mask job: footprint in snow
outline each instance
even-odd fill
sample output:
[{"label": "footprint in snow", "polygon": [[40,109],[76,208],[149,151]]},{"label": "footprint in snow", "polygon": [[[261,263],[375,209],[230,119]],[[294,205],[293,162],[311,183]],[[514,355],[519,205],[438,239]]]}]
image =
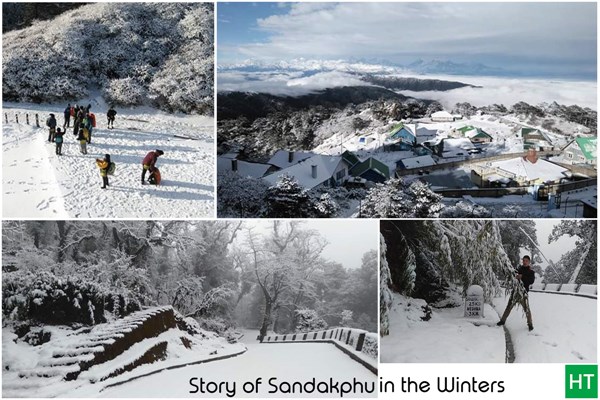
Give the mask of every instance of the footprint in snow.
[{"label": "footprint in snow", "polygon": [[585,360],[586,358],[578,352],[574,350],[570,352],[572,353],[572,354],[576,356],[579,360]]},{"label": "footprint in snow", "polygon": [[43,200],[35,207],[40,210],[44,210],[44,209],[48,208],[49,204],[46,200]]},{"label": "footprint in snow", "polygon": [[542,343],[548,345],[552,347],[556,347],[559,345],[556,343],[552,342],[542,341]]}]

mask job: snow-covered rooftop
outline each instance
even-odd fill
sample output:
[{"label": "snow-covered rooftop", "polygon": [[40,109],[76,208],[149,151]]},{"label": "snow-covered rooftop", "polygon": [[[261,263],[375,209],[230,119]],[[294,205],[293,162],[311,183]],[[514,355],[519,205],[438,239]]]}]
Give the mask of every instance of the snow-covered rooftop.
[{"label": "snow-covered rooftop", "polygon": [[[315,155],[311,152],[298,152],[283,150],[278,150],[271,158],[267,163],[282,169],[289,167]],[[290,162],[290,158],[293,160]]]},{"label": "snow-covered rooftop", "polygon": [[569,171],[566,169],[548,161],[539,158],[534,164],[522,157],[519,157],[511,159],[494,162],[490,165],[514,174],[518,177],[523,177],[528,181],[533,181],[540,180],[544,182],[551,181],[556,181],[568,176]]},{"label": "snow-covered rooftop", "polygon": [[[237,160],[237,173],[243,176],[247,177],[258,178],[263,177],[271,166],[270,164],[253,163],[240,160]],[[236,158],[232,158],[221,156],[217,158],[217,172],[221,173],[225,171],[232,171],[232,160]]]},{"label": "snow-covered rooftop", "polygon": [[436,112],[431,115],[431,119],[439,119],[450,120],[450,121],[454,119],[454,116],[449,113],[450,112],[444,111],[440,111]]},{"label": "snow-covered rooftop", "polygon": [[[299,184],[307,189],[311,189],[321,184],[332,177],[336,169],[342,160],[341,156],[315,155],[287,168],[281,170],[267,176],[263,179],[273,186],[278,181],[281,176],[286,175],[294,177]],[[312,178],[312,166],[316,166],[317,170],[317,178]]]},{"label": "snow-covered rooftop", "polygon": [[400,160],[406,169],[410,169],[414,168],[431,166],[436,164],[433,158],[429,155],[422,156],[414,157]]}]

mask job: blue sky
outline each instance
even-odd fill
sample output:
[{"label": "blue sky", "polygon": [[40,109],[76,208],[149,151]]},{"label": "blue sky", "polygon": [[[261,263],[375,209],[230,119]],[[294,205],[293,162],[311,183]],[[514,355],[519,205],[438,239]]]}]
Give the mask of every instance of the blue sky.
[{"label": "blue sky", "polygon": [[284,3],[218,3],[218,51],[219,63],[233,63],[248,59],[270,62],[300,58],[378,61],[383,60],[398,64],[407,64],[419,58],[448,60],[459,63],[479,63],[528,76],[547,76],[581,78],[595,80],[597,60],[597,39],[596,3]]}]

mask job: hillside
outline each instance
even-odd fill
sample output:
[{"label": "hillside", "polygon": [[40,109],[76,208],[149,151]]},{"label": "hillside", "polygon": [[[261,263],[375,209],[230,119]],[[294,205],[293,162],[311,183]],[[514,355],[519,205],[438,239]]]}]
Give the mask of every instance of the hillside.
[{"label": "hillside", "polygon": [[3,101],[43,103],[73,101],[87,98],[92,92],[100,90],[105,101],[117,105],[147,105],[171,112],[175,111],[212,114],[213,100],[213,5],[205,3],[95,3],[65,12],[52,19],[38,22],[27,28],[3,34]]}]

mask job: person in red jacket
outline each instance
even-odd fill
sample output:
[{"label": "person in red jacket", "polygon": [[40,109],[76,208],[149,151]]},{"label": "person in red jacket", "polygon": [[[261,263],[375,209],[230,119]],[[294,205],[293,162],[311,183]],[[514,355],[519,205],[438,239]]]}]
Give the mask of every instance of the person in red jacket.
[{"label": "person in red jacket", "polygon": [[147,171],[153,171],[155,167],[158,157],[163,155],[165,153],[161,150],[157,150],[149,152],[144,158],[142,162],[143,168],[141,179],[142,186],[146,183],[145,180],[145,176]]}]

